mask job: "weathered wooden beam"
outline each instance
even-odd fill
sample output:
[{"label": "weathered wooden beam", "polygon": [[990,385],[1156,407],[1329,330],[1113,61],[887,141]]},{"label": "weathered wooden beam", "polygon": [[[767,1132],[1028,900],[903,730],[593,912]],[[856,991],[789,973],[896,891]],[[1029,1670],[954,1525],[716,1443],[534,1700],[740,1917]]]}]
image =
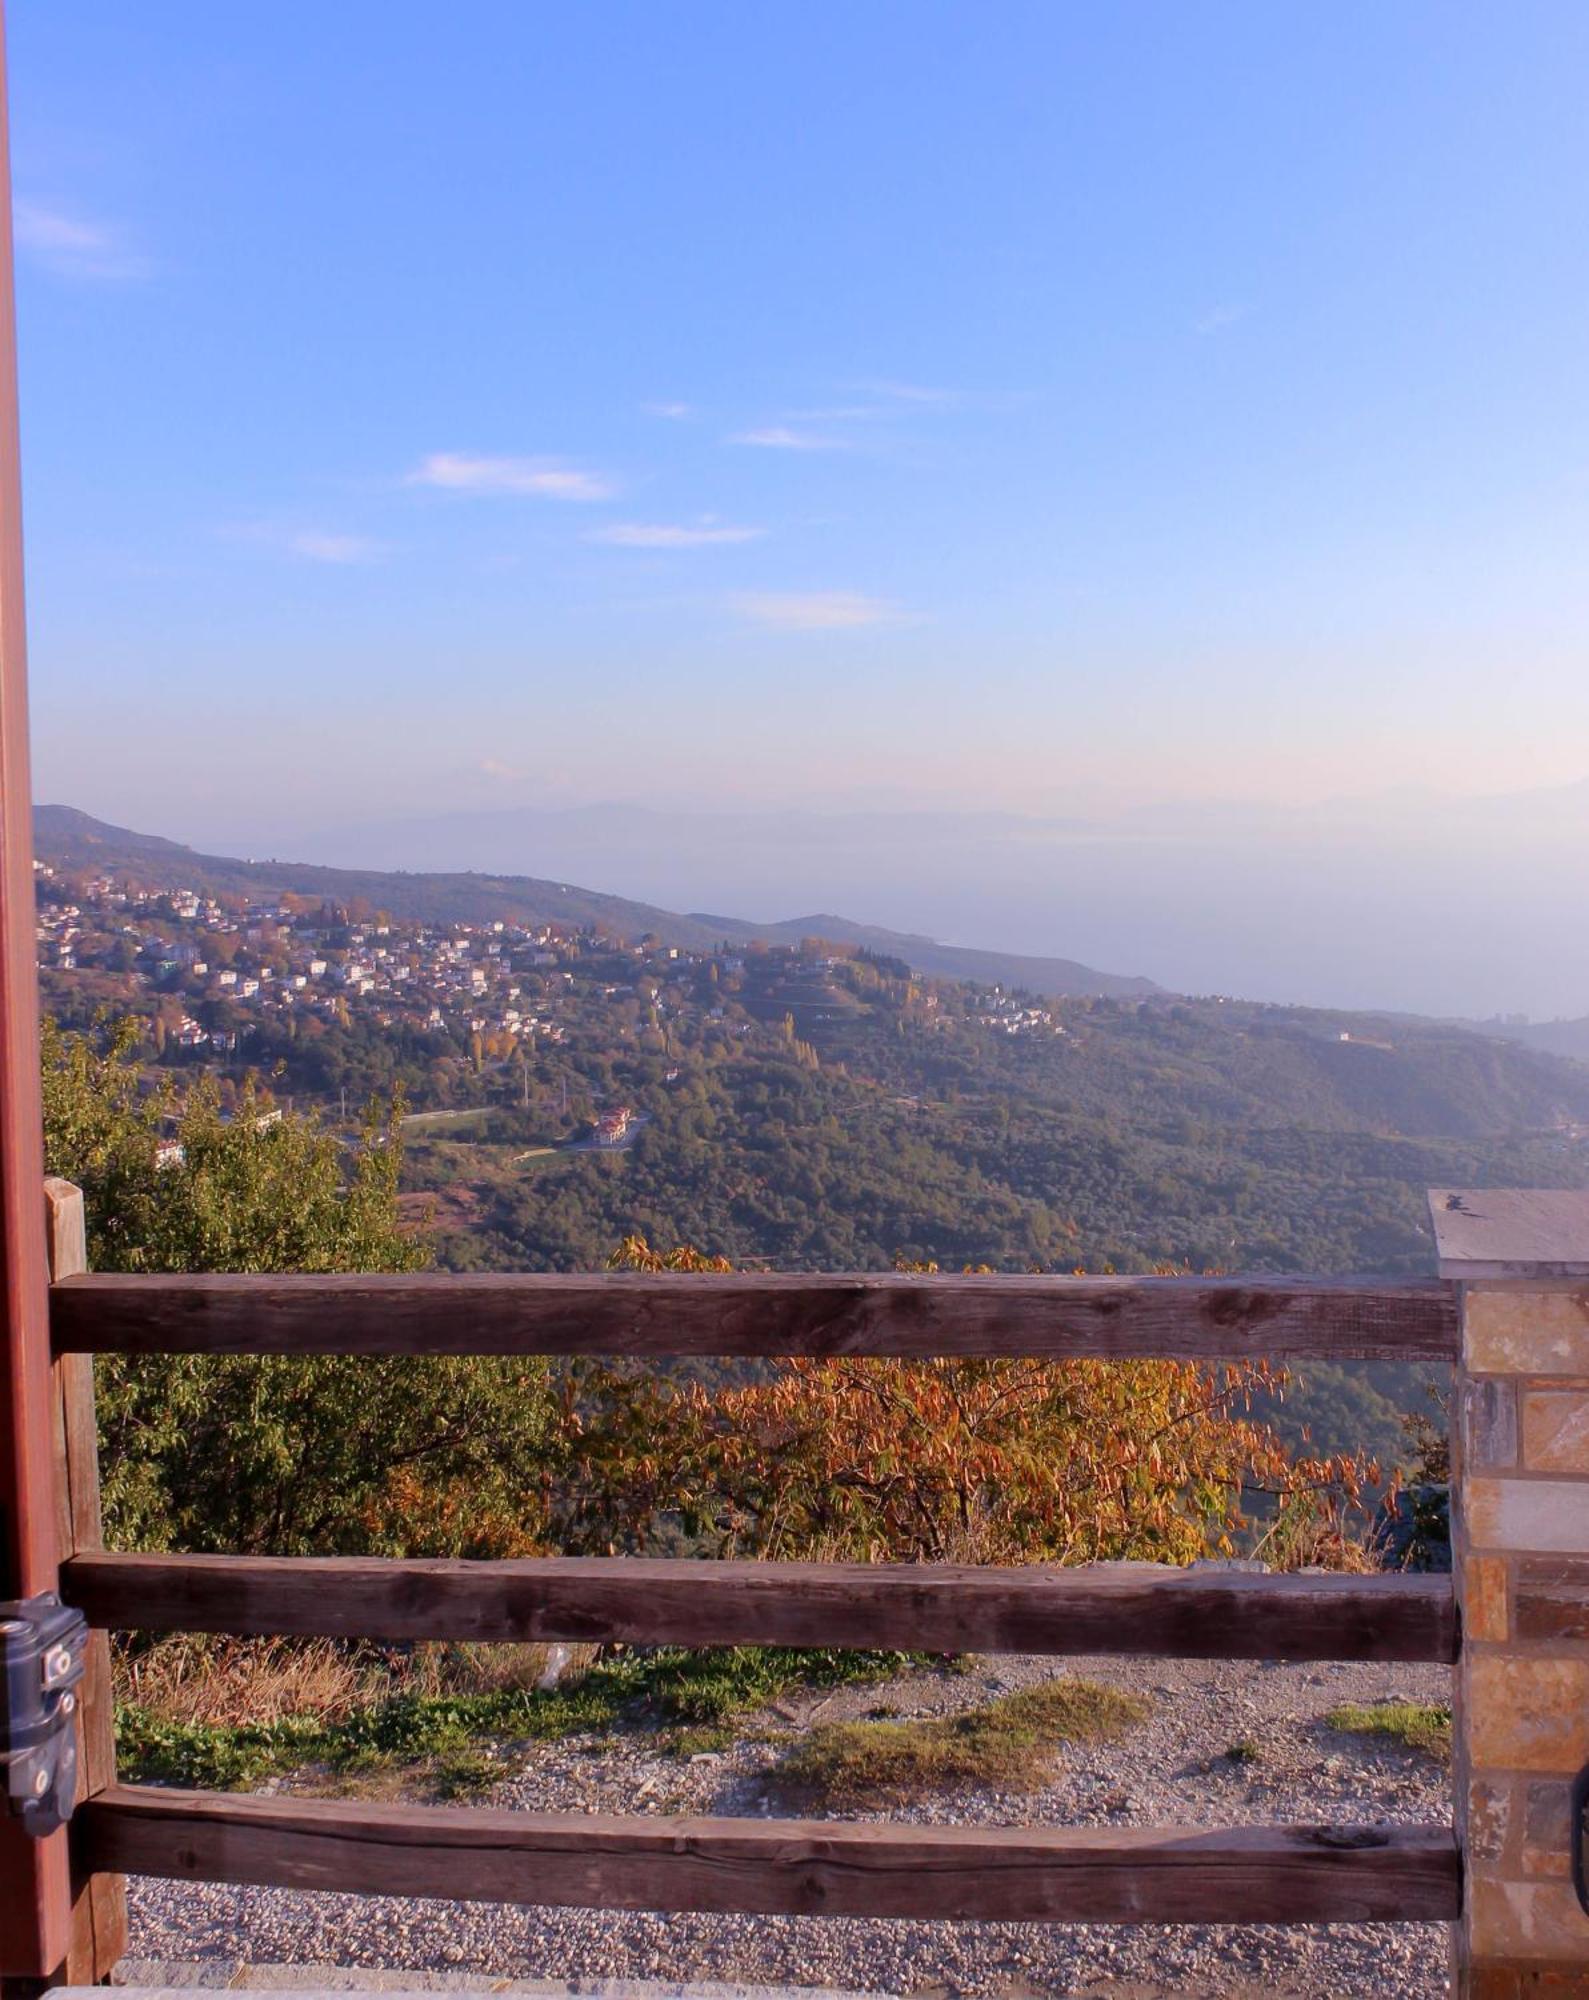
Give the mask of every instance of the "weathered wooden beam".
[{"label": "weathered wooden beam", "polygon": [[429,1274],[414,1275],[89,1275],[68,1280],[52,1289],[52,1329],[57,1352],[343,1354],[810,1355],[1144,1357],[1370,1356],[1450,1360],[1456,1349],[1452,1290],[1442,1283],[1369,1280],[743,1274],[678,1276]]},{"label": "weathered wooden beam", "polygon": [[1186,1658],[1334,1659],[1450,1662],[1457,1653],[1455,1610],[1448,1576],[1252,1574],[1141,1563],[1001,1568],[605,1558],[478,1561],[83,1554],[65,1565],[62,1590],[99,1628],[483,1641],[880,1648],[929,1652],[1109,1653]]},{"label": "weathered wooden beam", "polygon": [[555,1815],[224,1795],[119,1787],[84,1808],[83,1836],[98,1867],[173,1878],[521,1904],[653,1910],[1020,1921],[1297,1923],[1454,1919],[1459,1905],[1458,1855],[1452,1832],[1445,1827],[991,1828],[780,1820]]},{"label": "weathered wooden beam", "polygon": [[[100,1554],[103,1548],[93,1356],[85,1354],[57,1356],[53,1366],[56,1431],[56,1495],[61,1556]],[[88,1986],[106,1982],[126,1950],[128,1927],[126,1888],[122,1877],[85,1869],[76,1851],[72,1852],[72,1931],[64,1971],[71,1983]],[[108,1637],[102,1630],[91,1636],[78,1700],[79,1798],[91,1796],[114,1784],[116,1776],[113,1679]],[[85,1197],[80,1189],[62,1178],[47,1178],[43,1186],[50,1274],[57,1281],[87,1270]]]}]

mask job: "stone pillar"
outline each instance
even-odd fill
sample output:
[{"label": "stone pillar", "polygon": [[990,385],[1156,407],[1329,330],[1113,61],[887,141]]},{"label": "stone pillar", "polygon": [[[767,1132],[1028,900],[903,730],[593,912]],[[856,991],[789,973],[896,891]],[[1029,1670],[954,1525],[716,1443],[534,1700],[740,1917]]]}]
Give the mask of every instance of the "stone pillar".
[{"label": "stone pillar", "polygon": [[1589,1762],[1589,1193],[1436,1189],[1430,1196],[1442,1276],[1458,1280],[1461,1334],[1453,1425],[1453,1555],[1463,1645],[1456,1678],[1454,1772],[1456,1822],[1465,1860],[1464,1916],[1455,1933],[1453,1991],[1465,2000],[1517,2000],[1536,1995],[1589,1997],[1589,1923],[1571,1881],[1571,1789]]}]

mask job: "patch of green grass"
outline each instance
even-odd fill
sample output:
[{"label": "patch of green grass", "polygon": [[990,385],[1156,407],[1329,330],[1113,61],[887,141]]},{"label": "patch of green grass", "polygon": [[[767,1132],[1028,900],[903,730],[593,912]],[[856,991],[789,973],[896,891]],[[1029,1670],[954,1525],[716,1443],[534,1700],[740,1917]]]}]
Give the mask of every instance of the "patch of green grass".
[{"label": "patch of green grass", "polygon": [[740,1648],[703,1653],[673,1649],[630,1653],[601,1663],[553,1690],[509,1688],[476,1695],[396,1696],[328,1722],[312,1714],[292,1715],[267,1723],[223,1725],[173,1723],[131,1704],[117,1709],[118,1764],[127,1777],[203,1789],[246,1790],[272,1776],[317,1765],[335,1778],[412,1768],[440,1796],[460,1796],[486,1788],[504,1774],[500,1762],[481,1756],[482,1746],[498,1740],[547,1740],[610,1729],[625,1721],[652,1727],[717,1727],[797,1686],[824,1687],[886,1678],[911,1662],[904,1654],[848,1651]]},{"label": "patch of green grass", "polygon": [[780,1791],[840,1805],[904,1800],[965,1787],[1005,1790],[1034,1790],[1050,1779],[1063,1743],[1110,1741],[1150,1714],[1150,1701],[1081,1680],[1061,1679],[1015,1693],[959,1714],[908,1721],[865,1721],[818,1726],[798,1742],[774,1769],[769,1781]]},{"label": "patch of green grass", "polygon": [[1262,1759],[1262,1750],[1260,1745],[1252,1739],[1239,1739],[1228,1746],[1223,1754],[1226,1760],[1232,1763],[1243,1765],[1257,1764]]},{"label": "patch of green grass", "polygon": [[499,1756],[495,1756],[467,1741],[431,1759],[421,1773],[424,1788],[438,1801],[475,1799],[482,1796],[509,1774],[511,1767]]},{"label": "patch of green grass", "polygon": [[662,1723],[716,1724],[763,1706],[796,1687],[817,1689],[884,1680],[921,1661],[919,1657],[895,1652],[869,1652],[838,1649],[733,1648],[707,1651],[662,1650],[643,1657],[646,1701]]},{"label": "patch of green grass", "polygon": [[1452,1745],[1452,1710],[1448,1707],[1398,1702],[1386,1702],[1369,1705],[1347,1704],[1331,1710],[1325,1718],[1330,1727],[1349,1733],[1387,1737],[1409,1749],[1446,1763],[1450,1760]]},{"label": "patch of green grass", "polygon": [[737,1739],[735,1730],[729,1725],[707,1726],[677,1729],[667,1740],[667,1749],[675,1757],[685,1762],[696,1755],[714,1755],[721,1754],[732,1748]]}]

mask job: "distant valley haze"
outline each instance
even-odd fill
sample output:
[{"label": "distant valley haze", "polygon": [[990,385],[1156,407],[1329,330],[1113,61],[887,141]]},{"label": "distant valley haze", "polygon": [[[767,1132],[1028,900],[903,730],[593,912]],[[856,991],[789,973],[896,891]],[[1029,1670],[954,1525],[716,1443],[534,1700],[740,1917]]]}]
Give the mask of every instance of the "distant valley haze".
[{"label": "distant valley haze", "polygon": [[464,871],[549,878],[674,910],[776,923],[826,912],[959,946],[1080,961],[1179,991],[1457,1017],[1521,1014],[1541,1020],[1589,1014],[1589,781],[1567,786],[1469,797],[1410,790],[1286,809],[1265,803],[1187,803],[1051,817],[995,811],[748,809],[630,801],[504,806],[323,824],[207,828],[189,808],[168,812],[157,829],[214,852],[373,870]]}]

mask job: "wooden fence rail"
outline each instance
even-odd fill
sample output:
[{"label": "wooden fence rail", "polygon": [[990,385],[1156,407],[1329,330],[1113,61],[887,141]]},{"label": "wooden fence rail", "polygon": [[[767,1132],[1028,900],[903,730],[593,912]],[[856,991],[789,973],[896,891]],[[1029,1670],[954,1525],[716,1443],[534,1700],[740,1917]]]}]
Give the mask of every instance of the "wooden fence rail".
[{"label": "wooden fence rail", "polygon": [[1135,1358],[1370,1357],[1454,1361],[1458,1326],[1451,1288],[1436,1282],[1019,1276],[517,1275],[428,1273],[419,1275],[176,1276],[91,1274],[68,1279],[51,1290],[51,1327],[55,1352],[270,1354],[531,1354],[661,1356],[998,1356]]},{"label": "wooden fence rail", "polygon": [[1453,1661],[1458,1647],[1450,1576],[1248,1574],[1140,1563],[1018,1568],[594,1558],[475,1561],[90,1554],[64,1565],[62,1591],[96,1626],[121,1629],[484,1641],[884,1648],[928,1652],[1110,1653],[1161,1657]]},{"label": "wooden fence rail", "polygon": [[1171,1829],[938,1827],[810,1821],[556,1815],[187,1793],[119,1786],[84,1808],[82,1838],[94,1867],[177,1878],[510,1903],[743,1913],[1072,1922],[1318,1922],[1453,1919],[1461,1898],[1458,1852],[1451,1830],[1411,1827]]}]

